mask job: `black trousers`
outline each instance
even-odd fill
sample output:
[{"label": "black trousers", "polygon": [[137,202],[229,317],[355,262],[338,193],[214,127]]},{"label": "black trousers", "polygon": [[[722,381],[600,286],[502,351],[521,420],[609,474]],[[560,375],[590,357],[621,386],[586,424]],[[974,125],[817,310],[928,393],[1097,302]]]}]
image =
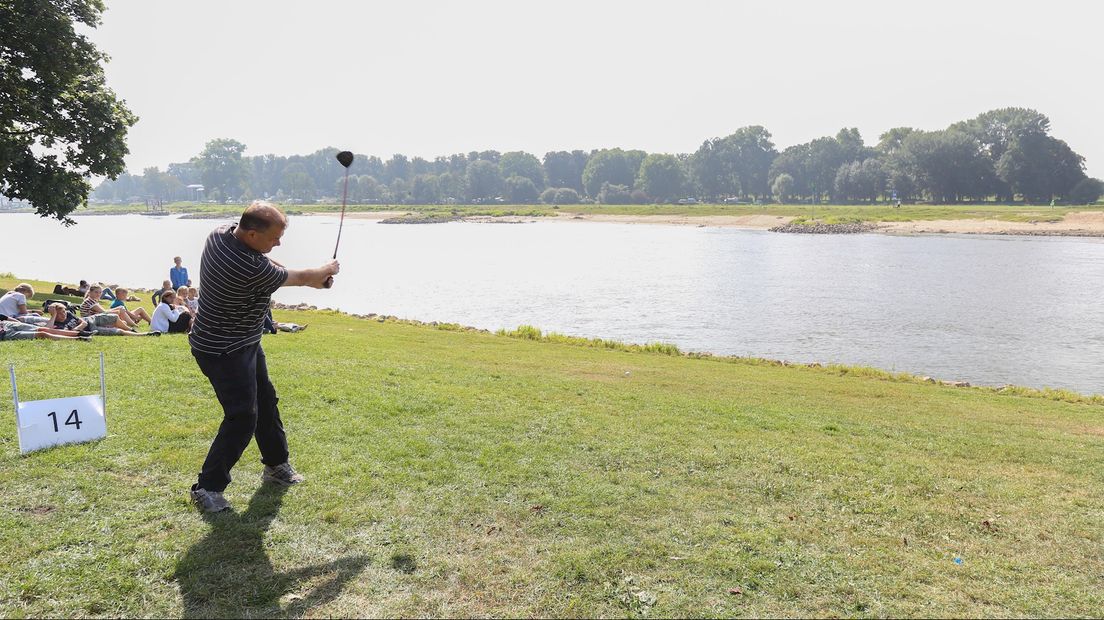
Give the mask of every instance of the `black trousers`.
[{"label": "black trousers", "polygon": [[231,481],[230,471],[240,458],[251,439],[255,436],[262,458],[262,463],[273,466],[287,462],[289,453],[285,434],[279,414],[275,389],[268,376],[265,354],[259,343],[225,356],[211,355],[192,351],[201,370],[209,380],[224,411],[224,418],[199,474],[198,487],[210,491],[223,491]]},{"label": "black trousers", "polygon": [[170,321],[169,326],[168,333],[188,333],[191,326],[192,316],[189,314],[185,314],[181,313],[175,323]]}]

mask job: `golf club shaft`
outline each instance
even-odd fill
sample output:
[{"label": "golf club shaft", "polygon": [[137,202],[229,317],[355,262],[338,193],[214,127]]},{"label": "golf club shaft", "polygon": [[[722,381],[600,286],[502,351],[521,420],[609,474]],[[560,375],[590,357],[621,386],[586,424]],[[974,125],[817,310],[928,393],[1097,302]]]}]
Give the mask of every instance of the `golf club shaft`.
[{"label": "golf club shaft", "polygon": [[333,259],[336,260],[342,231],[346,207],[348,180],[349,173],[348,168],[346,168],[343,192],[342,207],[339,225],[339,230],[335,246],[335,250],[333,255]]}]

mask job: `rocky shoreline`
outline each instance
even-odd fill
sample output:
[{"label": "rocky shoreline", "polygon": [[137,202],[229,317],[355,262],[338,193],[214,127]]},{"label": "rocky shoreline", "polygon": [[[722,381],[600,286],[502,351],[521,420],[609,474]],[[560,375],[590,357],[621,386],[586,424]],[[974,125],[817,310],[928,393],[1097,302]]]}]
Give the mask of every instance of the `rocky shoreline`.
[{"label": "rocky shoreline", "polygon": [[379,220],[379,224],[427,224],[444,223],[464,220],[463,216],[451,214],[446,215],[440,214],[408,214]]},{"label": "rocky shoreline", "polygon": [[802,234],[856,234],[874,231],[878,226],[868,223],[849,223],[833,224],[815,223],[805,224],[787,223],[787,224],[770,228],[770,232]]}]

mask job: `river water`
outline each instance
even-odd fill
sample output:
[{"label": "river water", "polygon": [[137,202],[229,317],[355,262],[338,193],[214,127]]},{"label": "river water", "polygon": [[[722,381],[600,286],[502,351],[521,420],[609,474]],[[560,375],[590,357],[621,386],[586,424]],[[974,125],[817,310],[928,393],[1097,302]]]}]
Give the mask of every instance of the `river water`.
[{"label": "river water", "polygon": [[[565,222],[386,225],[364,220],[346,220],[340,253],[342,271],[333,290],[290,288],[277,292],[276,300],[494,329],[528,324],[562,333],[635,342],[671,342],[686,350],[810,362],[856,364],[989,385],[1014,384],[1104,394],[1104,303],[1104,240],[1087,238],[986,236],[791,235],[726,228]],[[73,283],[82,278],[151,288],[167,277],[173,255],[181,255],[197,282],[203,240],[219,221],[131,216],[82,217],[71,229],[29,214],[0,215],[3,244],[0,272]],[[337,230],[336,217],[295,217],[273,257],[291,267],[313,267],[330,258]]]}]

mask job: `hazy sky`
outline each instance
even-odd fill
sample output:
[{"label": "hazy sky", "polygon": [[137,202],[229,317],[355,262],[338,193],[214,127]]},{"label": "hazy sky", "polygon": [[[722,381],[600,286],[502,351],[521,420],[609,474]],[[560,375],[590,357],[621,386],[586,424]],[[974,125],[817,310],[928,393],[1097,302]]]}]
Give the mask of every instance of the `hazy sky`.
[{"label": "hazy sky", "polygon": [[1104,9],[1096,2],[854,2],[610,1],[414,2],[239,0],[108,0],[102,26],[90,35],[112,58],[107,67],[108,82],[141,118],[130,132],[129,170],[187,160],[214,137],[236,138],[248,146],[247,154],[299,154],[330,146],[387,157],[396,152],[426,157],[475,150],[525,150],[541,156],[547,151],[621,146],[655,152],[692,152],[707,138],[723,136],[744,125],[764,124],[780,149],[855,125],[870,145],[890,126],[937,129],[1000,106],[1032,107],[1050,116],[1053,133],[1086,157],[1090,175],[1104,178],[1104,123],[1100,109],[1104,47],[1099,40]]}]

